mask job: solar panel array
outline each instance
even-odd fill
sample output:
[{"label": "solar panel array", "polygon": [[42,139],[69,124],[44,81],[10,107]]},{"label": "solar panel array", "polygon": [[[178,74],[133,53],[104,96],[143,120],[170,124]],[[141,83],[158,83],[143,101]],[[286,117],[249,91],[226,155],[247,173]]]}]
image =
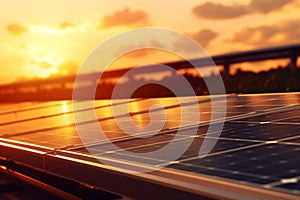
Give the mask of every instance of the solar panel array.
[{"label": "solar panel array", "polygon": [[[200,176],[286,193],[300,195],[300,171],[299,167],[300,159],[300,93],[287,93],[283,94],[241,95],[227,95],[226,121],[219,139],[217,133],[207,131],[211,116],[211,102],[209,97],[198,97],[196,102],[185,97],[185,111],[190,112],[200,109],[200,119],[199,123],[187,122],[187,126],[197,126],[197,135],[193,137],[192,145],[176,162],[170,162],[157,158],[161,164],[168,164],[167,170],[185,174],[190,174],[195,177]],[[74,123],[73,112],[79,112],[83,115],[90,109],[73,111],[72,102],[66,101],[17,103],[13,104],[0,104],[0,138],[38,145],[74,153],[82,155],[81,159],[89,158],[91,149],[96,157],[124,160],[129,163],[134,163],[138,159],[126,153],[128,151],[138,153],[154,151],[161,148],[170,142],[175,137],[180,121],[181,108],[176,98],[156,98],[152,99],[131,99],[129,104],[130,116],[137,125],[144,126],[150,122],[149,109],[153,104],[159,104],[165,108],[167,119],[162,130],[159,134],[144,139],[129,137],[118,127],[112,114],[110,100],[95,100],[95,109],[98,121],[108,138],[122,149],[109,151],[108,143],[85,134],[85,141],[91,142],[84,145],[79,136]],[[198,154],[204,138],[217,142],[212,151],[204,158],[199,158]],[[183,141],[190,139],[188,127],[182,137],[176,139],[175,143],[179,148]],[[154,158],[140,157],[138,161],[150,166],[157,162]],[[80,123],[79,127],[83,129],[91,122],[88,118]],[[118,100],[113,103],[117,106],[126,106],[126,100]],[[220,106],[213,112],[223,112],[224,108]],[[129,119],[120,114],[119,119],[125,121]],[[153,110],[154,115],[160,112]],[[93,135],[93,130],[87,130]],[[213,101],[220,101],[216,97]]]}]

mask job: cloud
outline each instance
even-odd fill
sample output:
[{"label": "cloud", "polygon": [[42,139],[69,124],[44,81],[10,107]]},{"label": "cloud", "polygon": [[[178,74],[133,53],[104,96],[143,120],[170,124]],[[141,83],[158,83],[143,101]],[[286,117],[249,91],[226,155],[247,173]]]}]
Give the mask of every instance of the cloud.
[{"label": "cloud", "polygon": [[197,16],[202,18],[211,19],[224,19],[240,17],[241,16],[247,14],[248,10],[245,6],[226,6],[221,4],[217,4],[209,2],[206,3],[202,4],[201,4],[193,8],[193,13]]},{"label": "cloud", "polygon": [[74,24],[70,22],[64,21],[66,22],[62,22],[59,24],[59,28],[63,30],[64,29],[70,28],[74,27]]},{"label": "cloud", "polygon": [[210,43],[211,41],[215,39],[218,35],[217,33],[211,30],[207,29],[203,29],[193,34],[191,34],[191,37],[197,41],[198,43],[204,47],[207,47]]},{"label": "cloud", "polygon": [[295,0],[275,0],[277,1],[271,0],[251,0],[248,5],[230,5],[232,6],[207,2],[199,5],[193,8],[192,12],[197,16],[201,18],[210,19],[228,19],[240,17],[244,15],[250,14],[253,13],[259,13],[266,14],[281,9],[288,4],[292,3]]},{"label": "cloud", "polygon": [[250,45],[257,47],[271,45],[279,45],[291,43],[295,43],[300,42],[300,37],[299,39],[300,31],[300,27],[299,20],[291,20],[287,21],[284,21],[277,24],[260,26],[256,27],[247,27],[240,30],[234,33],[233,33],[232,37],[228,41],[228,42],[232,42],[245,44]]},{"label": "cloud", "polygon": [[249,5],[249,7],[252,11],[257,12],[263,13],[263,14],[271,12],[276,10],[280,10],[282,8],[286,5],[294,1],[294,0],[259,0],[252,0]]},{"label": "cloud", "polygon": [[44,69],[48,69],[52,67],[53,65],[53,64],[46,61],[36,61],[32,60],[34,61],[29,62],[34,65],[38,65],[40,67]]},{"label": "cloud", "polygon": [[[211,30],[207,29],[202,29],[197,32],[188,34],[186,35],[188,35],[198,42],[201,46],[205,48],[209,46],[210,42],[215,39],[218,35],[217,33]],[[191,46],[186,43],[186,39],[187,38],[183,37],[179,39],[174,43],[174,49],[179,49],[185,52],[192,53],[196,52],[198,51],[198,47],[196,50],[195,47],[196,46]]]},{"label": "cloud", "polygon": [[145,12],[141,10],[131,10],[128,8],[124,8],[123,10],[117,11],[114,14],[104,17],[102,21],[102,27],[108,28],[116,26],[136,26],[149,23],[148,22],[148,14]]},{"label": "cloud", "polygon": [[75,64],[73,61],[69,60],[66,61],[62,63],[62,64],[58,66],[58,70],[60,74],[67,75],[69,75],[76,74],[78,69],[79,69],[79,65]]},{"label": "cloud", "polygon": [[8,24],[6,28],[6,29],[10,34],[18,36],[18,35],[22,35],[24,33],[28,31],[28,28],[20,24],[14,23],[10,24]]},{"label": "cloud", "polygon": [[75,32],[79,30],[83,30],[84,26],[85,25],[76,25],[71,22],[67,21],[62,21],[62,22],[55,24],[51,24],[33,23],[28,25],[28,31],[31,33],[35,34],[50,35],[55,35],[69,33]]}]

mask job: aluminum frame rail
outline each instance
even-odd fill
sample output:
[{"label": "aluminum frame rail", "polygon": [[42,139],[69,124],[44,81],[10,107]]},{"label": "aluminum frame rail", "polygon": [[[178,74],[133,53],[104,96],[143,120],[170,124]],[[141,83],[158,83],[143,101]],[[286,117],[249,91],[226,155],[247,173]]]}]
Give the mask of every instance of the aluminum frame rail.
[{"label": "aluminum frame rail", "polygon": [[[164,169],[145,174],[132,174],[125,170],[115,168],[104,165],[98,162],[95,157],[89,155],[63,150],[59,150],[26,143],[0,138],[0,158],[2,161],[15,162],[35,170],[39,170],[43,172],[63,177],[86,184],[123,196],[139,199],[169,198],[176,199],[246,199],[299,199],[298,196],[246,185],[239,184],[197,175],[195,176],[169,169]],[[120,163],[124,165],[133,165],[133,163]],[[135,167],[148,167],[136,165]]]}]

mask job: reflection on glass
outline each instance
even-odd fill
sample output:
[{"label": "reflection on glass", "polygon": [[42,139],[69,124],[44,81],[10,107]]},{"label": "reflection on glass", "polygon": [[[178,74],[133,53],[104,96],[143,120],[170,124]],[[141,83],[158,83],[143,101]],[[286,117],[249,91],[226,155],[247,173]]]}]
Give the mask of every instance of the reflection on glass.
[{"label": "reflection on glass", "polygon": [[62,101],[61,103],[62,107],[61,106],[62,109],[63,114],[64,113],[69,112],[68,103],[67,101]]}]

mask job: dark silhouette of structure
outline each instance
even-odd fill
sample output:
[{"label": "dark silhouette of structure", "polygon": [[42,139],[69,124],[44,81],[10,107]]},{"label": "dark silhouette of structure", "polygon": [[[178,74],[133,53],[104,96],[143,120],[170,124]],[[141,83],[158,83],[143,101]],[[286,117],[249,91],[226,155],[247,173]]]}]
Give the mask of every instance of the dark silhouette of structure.
[{"label": "dark silhouette of structure", "polygon": [[[214,56],[212,58],[215,64],[225,66],[222,74],[227,93],[249,93],[295,91],[300,91],[300,85],[299,81],[300,73],[297,67],[297,59],[300,54],[300,44],[291,45],[240,52]],[[76,78],[73,74],[72,76],[68,76],[14,83],[0,86],[0,101],[20,101],[65,100],[72,99],[73,84]],[[98,79],[98,73],[85,74],[80,76],[83,90],[93,84],[98,84],[96,95],[96,99],[110,98],[115,84],[111,79],[122,76],[132,68],[107,71],[102,74],[100,82]],[[238,71],[236,75],[229,74],[231,64],[245,62],[249,62],[273,59],[280,59],[283,58],[291,58],[289,68],[285,69],[272,70],[269,72],[265,72],[258,74],[247,72]],[[133,97],[164,97],[173,96],[172,92],[166,88],[158,85],[161,82],[175,81],[177,75],[173,73],[171,77],[166,77],[155,84],[148,84],[144,79],[136,80],[131,76],[131,81],[136,81],[136,84],[144,85],[133,94]],[[206,67],[212,64],[211,58],[201,58],[188,61],[183,61],[163,63],[176,70],[192,68],[191,61],[199,67]],[[201,77],[194,77],[188,74],[183,74],[190,83],[197,95],[207,95],[208,91],[204,81]],[[138,67],[137,73],[159,73],[153,65]],[[213,74],[209,79],[215,78]],[[125,88],[127,83],[123,83]]]}]

